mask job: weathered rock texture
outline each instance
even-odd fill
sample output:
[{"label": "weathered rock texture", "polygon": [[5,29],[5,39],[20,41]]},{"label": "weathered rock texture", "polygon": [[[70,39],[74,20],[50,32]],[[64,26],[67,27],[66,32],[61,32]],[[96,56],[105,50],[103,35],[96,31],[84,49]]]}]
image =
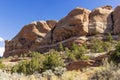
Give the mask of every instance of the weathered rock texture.
[{"label": "weathered rock texture", "polygon": [[114,32],[115,34],[119,34],[120,32],[120,6],[117,6],[114,11],[113,13],[114,25]]},{"label": "weathered rock texture", "polygon": [[102,7],[95,9],[90,13],[89,18],[90,22],[89,23],[89,33],[90,35],[100,33],[104,34],[102,33],[107,33],[112,31],[112,22],[111,18],[112,20],[111,15],[112,11],[113,11],[111,6],[106,6]]},{"label": "weathered rock texture", "polygon": [[3,56],[8,57],[8,56],[18,54],[25,53],[32,50],[32,51],[36,51],[36,50],[40,45],[44,45],[46,43],[50,43],[50,41],[43,38],[47,37],[46,36],[51,30],[55,25],[57,22],[58,21],[48,20],[50,21],[46,21],[34,22],[23,27],[21,31],[19,32],[17,36],[16,36],[10,41],[5,41],[5,52]]},{"label": "weathered rock texture", "polygon": [[94,9],[93,11],[92,11],[82,8],[76,8],[72,10],[69,14],[59,21],[52,20],[44,21],[34,22],[23,27],[21,31],[11,40],[9,41],[5,41],[5,52],[3,56],[4,57],[12,56],[13,55],[17,55],[21,54],[26,53],[29,51],[37,51],[42,52],[47,51],[53,48],[56,49],[58,48],[59,44],[63,43],[63,46],[68,47],[74,42],[78,44],[82,44],[83,43],[87,40],[89,40],[89,37],[93,36],[97,34],[101,34],[105,35],[106,33],[119,34],[120,32],[120,6],[119,6],[114,10],[113,11],[111,6],[105,6]]},{"label": "weathered rock texture", "polygon": [[90,10],[89,10],[82,8],[77,8],[73,10],[72,10],[67,16],[62,19],[57,23],[53,33],[53,42],[57,42],[62,41],[71,37],[76,36],[86,36],[88,32],[88,28],[89,18],[88,17],[90,13]]}]

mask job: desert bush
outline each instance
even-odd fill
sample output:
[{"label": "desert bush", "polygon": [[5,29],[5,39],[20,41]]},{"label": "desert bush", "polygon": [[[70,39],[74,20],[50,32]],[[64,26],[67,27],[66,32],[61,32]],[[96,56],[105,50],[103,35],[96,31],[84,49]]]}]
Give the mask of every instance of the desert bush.
[{"label": "desert bush", "polygon": [[27,69],[27,74],[31,74],[35,72],[36,71],[40,72],[41,70],[39,69],[42,69],[42,65],[40,65],[39,60],[39,59],[34,58],[25,66],[27,67],[26,71]]},{"label": "desert bush", "polygon": [[79,45],[73,44],[72,49],[71,50],[67,48],[65,48],[65,53],[67,57],[68,62],[79,60],[86,60],[87,59],[88,61],[89,58],[90,57],[85,55],[87,51],[87,49],[85,45]]},{"label": "desert bush", "polygon": [[53,71],[56,76],[61,77],[62,75],[62,73],[63,75],[66,70],[66,68],[60,67],[56,67],[56,69],[55,67]]},{"label": "desert bush", "polygon": [[107,37],[108,41],[112,43],[113,42],[113,38],[110,32],[109,34],[108,32]]},{"label": "desert bush", "polygon": [[82,55],[81,58],[81,60],[90,60],[90,56],[86,55]]},{"label": "desert bush", "polygon": [[91,41],[92,45],[91,43],[90,48],[91,52],[98,53],[105,52],[105,51],[109,52],[110,51],[112,47],[112,43],[107,41],[108,42],[103,42],[102,40],[94,39],[92,40]]},{"label": "desert bush", "polygon": [[56,67],[60,66],[64,66],[64,64],[63,60],[58,52],[54,50],[53,50],[49,52],[46,56],[44,63],[43,62],[44,68],[45,70],[50,69],[54,69]]},{"label": "desert bush", "polygon": [[66,57],[68,61],[69,62],[77,60],[76,59],[74,55],[71,51],[72,50],[70,50],[67,48],[65,48],[65,51]]},{"label": "desert bush", "polygon": [[84,46],[85,45],[80,45],[80,46],[76,44],[73,43],[72,50],[72,52],[77,60],[80,59],[81,59],[81,57],[85,54],[87,50]]},{"label": "desert bush", "polygon": [[45,58],[46,57],[41,54],[38,55],[40,56],[35,56],[30,60],[32,61],[23,61],[19,63],[19,64],[14,66],[11,71],[12,73],[15,72],[27,74],[31,74],[35,72],[35,71],[42,72],[43,68],[43,63],[45,59]]},{"label": "desert bush", "polygon": [[30,73],[34,73],[35,71],[42,72],[43,68],[43,63],[45,59],[45,58],[46,57],[41,54],[38,55],[40,56],[33,57],[29,63],[29,64],[26,65],[27,69],[27,73],[30,74]]},{"label": "desert bush", "polygon": [[92,45],[90,47],[91,52],[98,53],[104,52],[103,46],[102,45],[102,41],[97,39],[92,39],[91,41]]},{"label": "desert bush", "polygon": [[72,52],[76,52],[77,54],[77,52],[83,54],[85,54],[87,50],[86,49],[86,45],[78,45],[74,43],[73,42],[72,48]]},{"label": "desert bush", "polygon": [[21,62],[17,65],[13,67],[11,71],[14,72],[22,73],[27,74],[31,74],[35,72],[36,71],[40,73],[46,70],[50,69],[54,69],[55,67],[62,66],[64,65],[63,61],[60,55],[57,51],[50,51],[49,53],[45,55],[37,53],[38,52],[34,52],[28,56],[32,57],[31,61],[23,61]]},{"label": "desert bush", "polygon": [[52,76],[54,76],[54,74],[52,70],[47,70],[41,74],[43,75],[43,76],[47,78],[47,80],[51,80]]},{"label": "desert bush", "polygon": [[31,60],[30,62],[25,61],[21,62],[17,65],[14,66],[11,71],[13,73],[17,73],[15,72],[19,73],[30,74],[34,73],[34,72],[39,70],[40,68],[38,67],[40,67],[38,62],[36,61],[33,60],[35,59]]},{"label": "desert bush", "polygon": [[42,56],[41,53],[37,52],[31,52],[27,53],[28,55],[26,56],[31,57],[39,57],[40,56],[41,57]]},{"label": "desert bush", "polygon": [[116,51],[110,55],[110,61],[112,61],[116,63],[120,63],[120,52]]},{"label": "desert bush", "polygon": [[58,79],[61,80],[62,75],[66,72],[66,68],[60,67],[61,66],[57,67],[55,67],[52,71],[51,69],[47,70],[42,73],[43,77],[47,78],[48,80],[52,80],[53,75],[55,77],[56,75],[56,79],[55,80],[57,79],[58,80]]},{"label": "desert bush", "polygon": [[6,68],[5,67],[5,66],[6,65],[2,64],[2,59],[0,59],[0,69]]},{"label": "desert bush", "polygon": [[103,51],[105,51],[109,52],[111,50],[112,46],[113,45],[109,42],[102,42]]},{"label": "desert bush", "polygon": [[116,51],[120,52],[120,43],[119,41],[115,47]]},{"label": "desert bush", "polygon": [[82,73],[78,70],[79,71],[74,70],[72,71],[67,71],[63,73],[65,74],[62,74],[62,79],[59,80],[78,80],[76,79],[80,80],[84,80],[76,77],[78,76],[76,75],[80,75]]},{"label": "desert bush", "polygon": [[90,80],[120,80],[120,64],[118,65],[114,64],[113,62],[109,63],[105,61],[103,68],[100,68],[102,69],[98,71],[93,75],[91,76]]},{"label": "desert bush", "polygon": [[114,52],[111,54],[110,55],[110,59],[109,60],[114,62],[118,64],[119,62],[120,64],[120,42],[118,42],[118,43],[115,48],[116,48]]},{"label": "desert bush", "polygon": [[64,51],[64,48],[62,44],[63,43],[59,44],[59,49],[57,50],[61,51]]},{"label": "desert bush", "polygon": [[17,66],[16,64],[13,68],[12,66],[11,72],[14,73],[19,72],[17,73],[22,73],[26,74],[27,71],[25,70],[27,69],[26,66],[28,63],[27,61],[24,61],[20,62]]},{"label": "desert bush", "polygon": [[40,74],[43,70],[43,63],[45,59],[45,56],[44,55],[37,52],[33,52],[28,56],[32,57],[31,62],[30,60],[29,64],[26,65],[27,68],[28,66],[27,71],[28,74],[33,73],[36,71],[40,72]]}]

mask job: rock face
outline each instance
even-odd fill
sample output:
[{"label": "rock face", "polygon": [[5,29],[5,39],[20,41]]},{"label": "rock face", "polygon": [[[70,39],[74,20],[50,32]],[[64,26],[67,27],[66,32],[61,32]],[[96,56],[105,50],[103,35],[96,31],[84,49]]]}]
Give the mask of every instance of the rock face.
[{"label": "rock face", "polygon": [[67,16],[62,19],[57,23],[53,33],[53,41],[54,43],[57,42],[67,39],[74,36],[86,36],[88,32],[88,25],[89,21],[88,17],[90,13],[90,10],[89,10],[82,8],[76,8],[70,12]]},{"label": "rock face", "polygon": [[115,34],[119,34],[120,32],[120,6],[117,6],[114,11],[113,13],[114,23],[114,32]]},{"label": "rock face", "polygon": [[92,11],[89,16],[89,21],[90,19],[89,26],[89,34],[91,35],[101,33],[101,34],[111,32],[112,30],[113,25],[112,27],[111,13],[113,11],[111,6],[105,6],[103,7],[97,8]]},{"label": "rock face", "polygon": [[23,27],[21,31],[19,32],[17,36],[16,36],[10,41],[5,41],[5,52],[3,56],[7,57],[11,55],[19,54],[27,52],[33,50],[31,51],[35,51],[39,45],[45,45],[43,44],[51,42],[48,40],[46,41],[44,38],[46,37],[47,33],[49,33],[53,27],[54,27],[57,22],[58,21],[48,20],[50,21],[46,21],[34,22]]},{"label": "rock face", "polygon": [[55,20],[47,20],[46,22],[47,24],[51,29],[54,28],[55,24],[56,26],[57,21]]},{"label": "rock face", "polygon": [[[81,8],[76,8],[72,10],[69,14],[59,21],[51,20],[35,22],[32,23],[24,26],[22,29],[13,39],[9,41],[5,41],[5,52],[3,56],[4,57],[12,56],[13,55],[17,55],[29,52],[30,51],[35,51],[42,52],[47,51],[51,49],[57,49],[60,44],[62,43],[64,47],[70,47],[73,42],[80,45],[90,39],[88,38],[97,34],[101,34],[105,35],[106,33],[119,34],[120,32],[120,6],[119,6],[114,10],[113,11],[111,6],[104,6],[95,9],[91,11],[87,9]],[[104,38],[103,35],[102,37]]]}]

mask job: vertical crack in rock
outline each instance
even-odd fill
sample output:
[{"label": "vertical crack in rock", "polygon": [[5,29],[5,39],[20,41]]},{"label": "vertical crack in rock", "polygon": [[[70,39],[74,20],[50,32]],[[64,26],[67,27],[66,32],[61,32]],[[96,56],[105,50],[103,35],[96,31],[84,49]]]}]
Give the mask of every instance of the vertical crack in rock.
[{"label": "vertical crack in rock", "polygon": [[51,31],[51,45],[53,42],[53,33],[56,27],[55,25]]},{"label": "vertical crack in rock", "polygon": [[112,27],[111,25],[112,29],[113,31],[114,29],[114,22],[115,24],[113,17],[113,13],[112,11],[111,15]]}]

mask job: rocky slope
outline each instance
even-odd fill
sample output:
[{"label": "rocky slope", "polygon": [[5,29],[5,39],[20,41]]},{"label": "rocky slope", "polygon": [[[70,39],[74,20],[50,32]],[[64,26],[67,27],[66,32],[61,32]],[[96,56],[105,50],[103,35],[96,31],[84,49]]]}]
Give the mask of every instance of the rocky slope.
[{"label": "rocky slope", "polygon": [[20,32],[11,40],[10,41],[6,40],[5,43],[5,52],[3,56],[4,57],[12,56],[13,55],[17,55],[29,52],[30,51],[34,51],[43,52],[47,51],[51,49],[57,49],[59,45],[60,44],[62,43],[63,45],[68,47],[74,42],[78,44],[82,44],[83,43],[87,40],[89,40],[88,38],[97,34],[103,34],[103,37],[108,33],[119,35],[120,31],[120,14],[119,16],[120,10],[120,6],[117,6],[113,11],[111,6],[104,6],[95,9],[91,11],[87,9],[83,8],[77,8],[73,9],[70,13],[59,21],[52,20],[35,22],[29,24],[24,26]]}]

